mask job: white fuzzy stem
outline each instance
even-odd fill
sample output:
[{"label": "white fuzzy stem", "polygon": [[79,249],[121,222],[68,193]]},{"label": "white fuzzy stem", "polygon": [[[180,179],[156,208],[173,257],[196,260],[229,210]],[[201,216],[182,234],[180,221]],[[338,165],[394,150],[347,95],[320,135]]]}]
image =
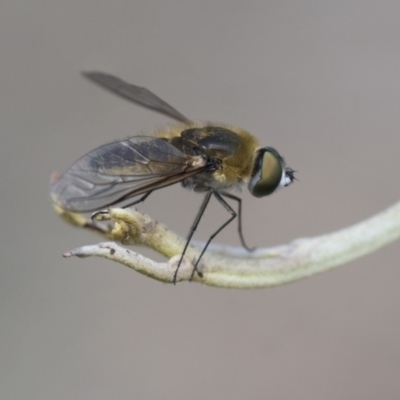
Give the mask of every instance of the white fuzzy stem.
[{"label": "white fuzzy stem", "polygon": [[[252,253],[246,253],[234,247],[216,245],[211,247],[201,261],[200,266],[202,276],[195,274],[193,280],[212,286],[231,288],[260,288],[280,285],[320,273],[349,262],[374,251],[400,238],[400,202],[386,210],[362,222],[335,232],[311,238],[298,239],[288,244],[272,248],[259,249]],[[80,257],[97,256],[104,257],[120,263],[148,276],[164,282],[171,282],[183,246],[184,240],[148,216],[131,209],[112,209],[101,219],[114,221],[114,226],[109,225],[108,229],[98,229],[96,223],[82,223],[81,216],[74,218],[74,214],[57,211],[76,225],[94,228],[100,234],[128,244],[140,244],[145,245],[172,259],[167,263],[157,263],[132,251],[113,243],[101,243],[97,245],[81,247],[66,253],[65,256],[76,256]],[[185,257],[185,261],[179,270],[178,281],[189,280],[193,266],[193,262],[200,253],[196,248],[189,247]]]}]

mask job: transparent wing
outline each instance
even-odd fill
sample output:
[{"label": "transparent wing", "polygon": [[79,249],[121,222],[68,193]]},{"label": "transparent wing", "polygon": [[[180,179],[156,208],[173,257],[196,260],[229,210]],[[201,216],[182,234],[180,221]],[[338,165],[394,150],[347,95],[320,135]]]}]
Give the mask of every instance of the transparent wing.
[{"label": "transparent wing", "polygon": [[191,121],[174,108],[150,91],[145,88],[130,84],[112,75],[100,72],[84,72],[83,75],[103,87],[119,95],[124,98],[144,107],[151,109],[181,122],[189,122]]},{"label": "transparent wing", "polygon": [[129,198],[179,182],[206,169],[205,161],[196,166],[192,163],[193,158],[189,157],[165,140],[160,138],[144,136],[137,136],[129,139],[110,143],[102,146],[86,154],[74,164],[55,182],[51,184],[50,192],[53,201],[63,209],[76,212],[86,212],[95,211],[113,205]]}]

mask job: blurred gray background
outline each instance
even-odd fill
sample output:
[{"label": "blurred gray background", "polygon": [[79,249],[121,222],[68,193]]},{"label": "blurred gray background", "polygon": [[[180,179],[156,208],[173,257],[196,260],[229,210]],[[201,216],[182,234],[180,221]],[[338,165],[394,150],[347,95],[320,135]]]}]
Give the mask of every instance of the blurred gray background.
[{"label": "blurred gray background", "polygon": [[[245,237],[250,245],[270,246],[339,229],[373,215],[399,199],[400,101],[400,2],[396,1],[154,1],[4,1],[0,5],[0,172],[2,224],[0,246],[0,399],[395,399],[400,391],[399,243],[393,244],[376,253],[328,273],[279,288],[249,291],[224,290],[186,283],[175,286],[159,283],[104,259],[62,259],[62,253],[80,245],[99,242],[99,237],[64,224],[53,211],[48,196],[48,182],[51,171],[62,171],[84,153],[106,142],[148,132],[172,121],[123,101],[81,78],[80,71],[97,69],[149,88],[191,118],[236,124],[250,130],[263,144],[276,147],[298,173],[299,182],[272,197],[260,200],[243,191]],[[185,236],[203,198],[176,185],[152,195],[141,209]],[[205,240],[224,215],[218,204],[212,203],[195,238]],[[240,244],[234,223],[217,238],[219,243]]]}]

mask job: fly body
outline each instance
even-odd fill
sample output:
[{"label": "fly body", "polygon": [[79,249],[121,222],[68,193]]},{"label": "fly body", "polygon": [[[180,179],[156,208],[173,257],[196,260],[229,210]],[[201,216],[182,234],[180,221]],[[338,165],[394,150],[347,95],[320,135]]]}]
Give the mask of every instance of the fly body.
[{"label": "fly body", "polygon": [[214,196],[230,214],[230,218],[210,237],[196,262],[193,272],[197,271],[198,264],[212,239],[238,215],[224,198],[234,199],[238,203],[239,225],[239,234],[243,246],[248,249],[243,238],[241,226],[241,199],[226,191],[246,184],[250,192],[257,197],[263,197],[291,184],[294,179],[294,171],[286,165],[285,161],[273,147],[260,147],[255,137],[243,129],[227,125],[197,122],[190,120],[156,95],[148,90],[125,82],[114,76],[99,72],[91,72],[84,75],[101,86],[135,103],[166,115],[178,121],[177,125],[155,132],[154,136],[136,136],[123,140],[115,141],[92,150],[77,161],[51,185],[51,197],[58,207],[68,211],[84,213],[95,212],[119,203],[129,206],[141,202],[155,190],[180,182],[186,188],[205,193],[204,201],[193,224],[173,279],[176,283],[178,270],[186,250],[211,197]]}]

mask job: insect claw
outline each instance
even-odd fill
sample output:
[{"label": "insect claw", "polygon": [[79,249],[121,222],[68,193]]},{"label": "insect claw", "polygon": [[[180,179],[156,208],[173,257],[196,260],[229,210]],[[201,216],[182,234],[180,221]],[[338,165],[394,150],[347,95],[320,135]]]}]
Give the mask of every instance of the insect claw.
[{"label": "insect claw", "polygon": [[[176,268],[173,275],[172,282],[175,286],[178,281],[188,280],[191,280],[193,264],[192,260],[188,261],[190,260],[188,258],[181,255],[176,255],[169,260],[169,264],[170,264],[172,268]],[[179,273],[179,278],[178,276]]]},{"label": "insect claw", "polygon": [[199,277],[203,277],[203,275],[197,268],[200,261],[200,258],[196,260],[197,259],[193,258],[192,263],[194,264],[189,281],[192,282],[194,277],[195,273],[197,273]]},{"label": "insect claw", "polygon": [[101,210],[96,212],[91,215],[91,219],[94,221],[102,221],[109,220],[110,218],[109,211],[108,209],[106,210]]}]

